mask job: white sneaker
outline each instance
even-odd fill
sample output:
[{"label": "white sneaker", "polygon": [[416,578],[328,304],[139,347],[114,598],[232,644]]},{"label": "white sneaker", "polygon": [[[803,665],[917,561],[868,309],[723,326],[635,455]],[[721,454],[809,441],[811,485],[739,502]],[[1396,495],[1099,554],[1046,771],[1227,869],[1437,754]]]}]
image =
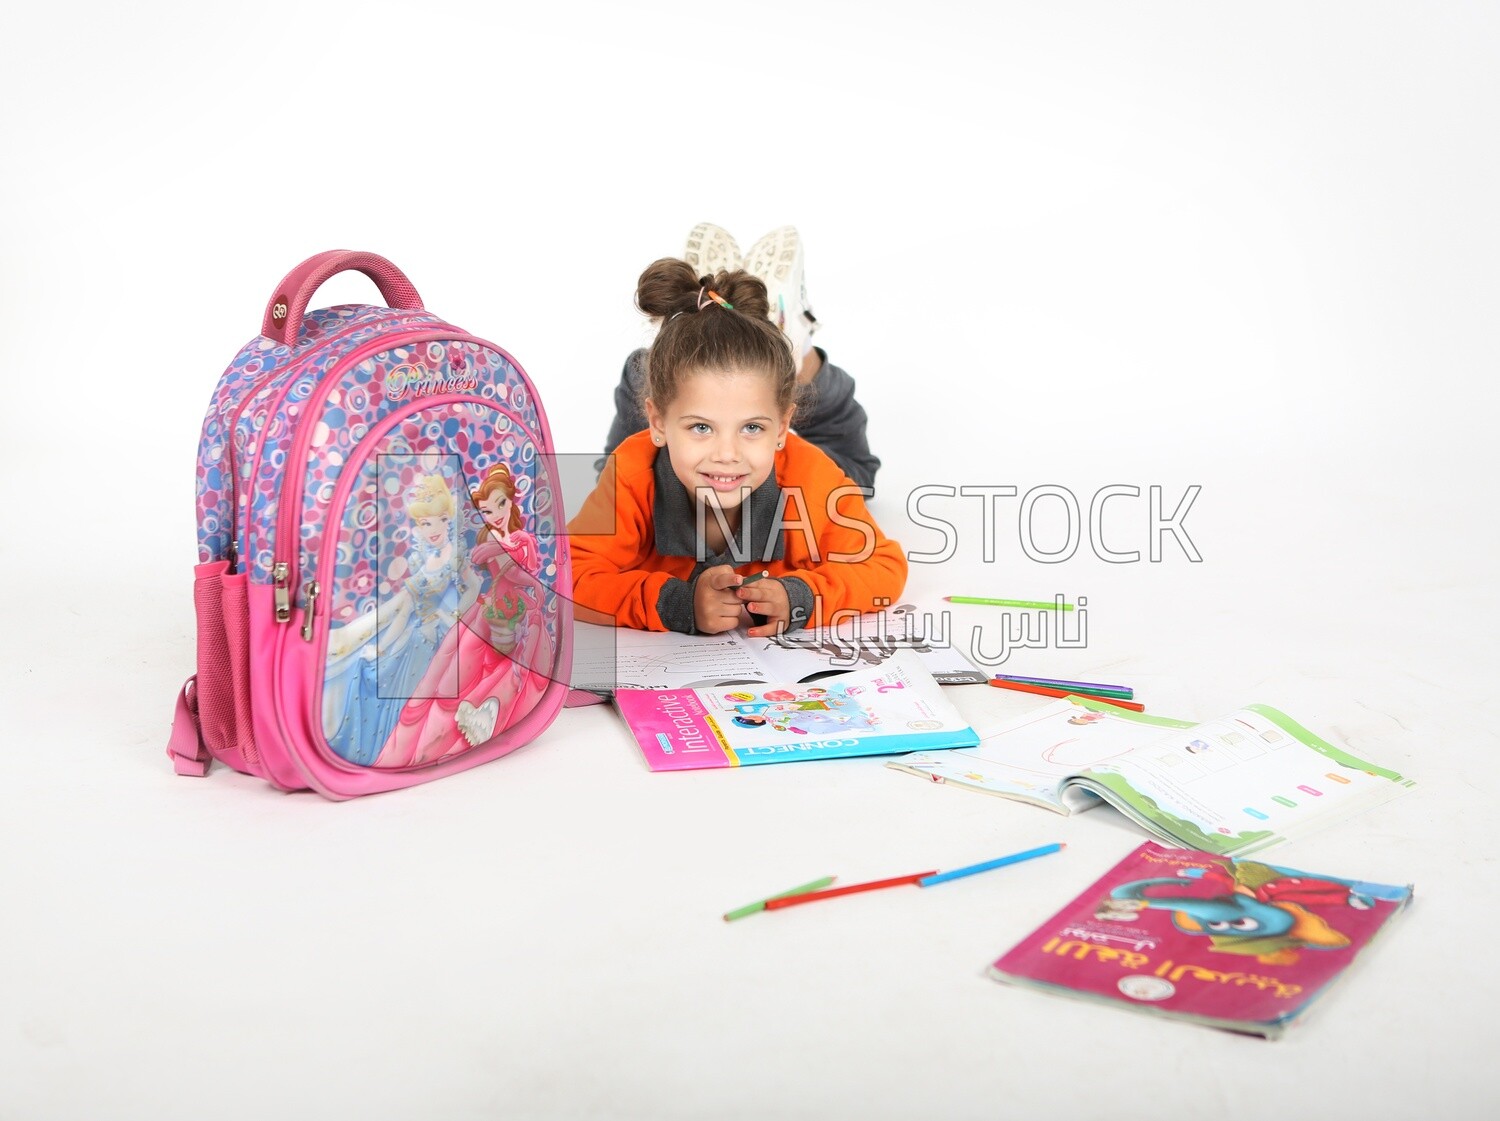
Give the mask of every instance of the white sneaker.
[{"label": "white sneaker", "polygon": [[770,306],[769,318],[788,336],[794,359],[799,364],[812,347],[811,336],[818,326],[807,299],[804,276],[804,256],[799,234],[795,227],[788,225],[771,231],[758,240],[745,255],[744,268],[762,280],[767,288]]},{"label": "white sneaker", "polygon": [[682,258],[692,267],[699,276],[713,275],[721,271],[733,271],[743,268],[741,252],[734,238],[719,226],[709,223],[699,223],[689,233]]}]

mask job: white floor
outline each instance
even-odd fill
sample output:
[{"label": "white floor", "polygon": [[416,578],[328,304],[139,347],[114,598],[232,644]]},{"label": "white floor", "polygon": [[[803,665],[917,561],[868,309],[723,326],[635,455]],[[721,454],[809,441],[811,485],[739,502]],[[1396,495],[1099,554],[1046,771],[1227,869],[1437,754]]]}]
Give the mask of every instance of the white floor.
[{"label": "white floor", "polygon": [[[1155,6],[1150,12],[933,5],[928,24],[801,14],[812,66],[775,54],[783,25],[758,10],[587,9],[571,24],[531,14],[412,26],[378,4],[356,25],[314,7],[297,28],[221,24],[216,13],[149,3],[68,22],[28,13],[31,46],[0,90],[27,113],[6,115],[1,335],[8,357],[0,431],[8,525],[0,540],[5,748],[0,759],[0,1115],[6,1118],[699,1118],[1260,1117],[1281,1110],[1323,1119],[1492,1116],[1500,1098],[1491,1070],[1496,876],[1496,466],[1496,17],[1486,8]],[[1267,856],[1311,871],[1416,885],[1416,904],[1294,1034],[1273,1044],[1009,989],[983,977],[985,966],[1143,838],[1112,810],[1070,818],[910,778],[869,759],[712,773],[649,774],[609,708],[574,710],[512,758],[430,787],[338,805],[218,769],[205,781],[174,777],[163,753],[174,692],[191,668],[192,454],[203,403],[279,276],[306,253],[340,244],[386,253],[409,270],[430,307],[510,348],[535,376],[562,451],[593,452],[621,357],[642,335],[628,305],[634,276],[706,217],[750,240],[785,220],[802,226],[823,343],[858,380],[883,468],[874,513],[911,552],[953,554],[912,568],[907,598],[934,609],[943,594],[1089,597],[1088,647],[1015,652],[1012,671],[1130,682],[1152,712],[1197,719],[1258,700],[1419,783],[1405,798]],[[969,862],[1058,839],[1066,853],[928,893],[879,893],[723,924],[723,910],[824,873],[852,880]],[[1078,554],[1054,565],[1026,556],[1014,497],[985,500],[925,488],[1066,486],[1083,504]],[[1142,560],[1108,565],[1090,549],[1088,499],[1111,484],[1142,488],[1107,503],[1102,545]],[[1167,506],[1202,487],[1174,537],[1151,564],[1151,486]],[[970,716],[1026,708],[1028,700],[981,686],[949,690]],[[713,45],[762,63],[749,87],[709,79]],[[1036,505],[1035,547],[1063,549],[1062,501]],[[333,36],[372,70],[327,65]],[[954,609],[961,640],[990,617]],[[369,298],[352,279],[326,301]]]}]

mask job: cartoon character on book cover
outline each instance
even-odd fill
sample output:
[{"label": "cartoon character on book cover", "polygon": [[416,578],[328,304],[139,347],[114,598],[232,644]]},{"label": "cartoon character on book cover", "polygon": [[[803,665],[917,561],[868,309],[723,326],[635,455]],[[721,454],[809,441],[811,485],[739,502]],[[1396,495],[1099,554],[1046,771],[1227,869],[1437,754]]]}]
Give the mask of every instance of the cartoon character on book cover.
[{"label": "cartoon character on book cover", "polygon": [[1152,908],[1169,911],[1175,928],[1185,933],[1205,937],[1212,952],[1253,956],[1262,964],[1289,965],[1299,960],[1301,950],[1341,950],[1352,943],[1338,928],[1340,910],[1370,910],[1376,898],[1401,899],[1400,890],[1380,885],[1315,878],[1294,871],[1252,861],[1238,861],[1221,866],[1181,868],[1176,876],[1137,880],[1114,887],[1100,914]]},{"label": "cartoon character on book cover", "polygon": [[779,732],[818,737],[835,736],[873,732],[881,721],[853,697],[840,692],[828,693],[820,688],[815,696],[810,694],[794,699],[770,700],[772,693],[791,698],[785,691],[769,691],[761,701],[734,703],[734,723],[742,727],[767,727]]}]

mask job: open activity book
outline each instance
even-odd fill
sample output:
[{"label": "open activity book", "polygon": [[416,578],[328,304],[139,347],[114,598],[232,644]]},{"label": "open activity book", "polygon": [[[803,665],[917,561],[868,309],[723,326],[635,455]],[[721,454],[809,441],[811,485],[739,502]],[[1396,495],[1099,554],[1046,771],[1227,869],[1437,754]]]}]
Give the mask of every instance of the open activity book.
[{"label": "open activity book", "polygon": [[733,767],[755,764],[945,749],[977,745],[979,737],[946,697],[915,651],[897,650],[879,665],[807,684],[802,682],[742,684],[693,689],[618,689],[614,702],[636,739],[648,765],[654,771]]},{"label": "open activity book", "polygon": [[1347,819],[1404,792],[1414,782],[1333,746],[1273,708],[1255,704],[1202,725],[1139,713],[1076,697],[1048,704],[992,730],[982,728],[979,746],[934,754],[916,752],[886,765],[939,782],[950,783],[1070,814],[1107,802],[1150,832],[1172,843],[1222,855],[1243,855]]},{"label": "open activity book", "polygon": [[738,630],[718,635],[690,635],[575,623],[571,688],[608,697],[618,688],[652,689],[709,687],[744,683],[810,682],[850,671],[880,666],[898,650],[913,649],[938,684],[985,683],[988,678],[945,638],[924,633],[912,610],[904,605],[890,611],[851,617],[834,626],[796,631],[774,638],[753,639]]}]

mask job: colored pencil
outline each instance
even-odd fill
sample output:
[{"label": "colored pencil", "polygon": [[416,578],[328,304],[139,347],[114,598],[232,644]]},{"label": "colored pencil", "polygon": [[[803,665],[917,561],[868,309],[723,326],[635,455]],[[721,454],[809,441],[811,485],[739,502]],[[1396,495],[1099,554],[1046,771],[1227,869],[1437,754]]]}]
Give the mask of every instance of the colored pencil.
[{"label": "colored pencil", "polygon": [[769,899],[765,901],[765,910],[772,910],[842,895],[868,891],[909,884],[915,884],[925,877],[936,874],[935,870],[882,880],[848,885],[829,889]]},{"label": "colored pencil", "polygon": [[1006,866],[1035,858],[1059,851],[1065,847],[1065,843],[1055,843],[988,861],[928,876],[919,881],[919,886],[925,888],[956,879]]},{"label": "colored pencil", "polygon": [[824,888],[835,881],[836,876],[826,876],[736,909],[723,915],[724,922],[733,921],[765,909],[770,900],[798,895]]},{"label": "colored pencil", "polygon": [[1050,610],[1058,609],[1066,611],[1074,610],[1075,605],[1066,603],[1059,605],[1056,601],[1048,602],[1015,600],[994,598],[958,596],[944,596],[944,600],[951,603],[1011,607],[1025,609]]},{"label": "colored pencil", "polygon": [[[1133,700],[1133,694],[1114,691],[1077,688],[1066,688],[1062,691],[1069,693],[1094,699],[1106,700],[1112,703],[1120,703]],[[1023,684],[1033,684],[1028,681]]]},{"label": "colored pencil", "polygon": [[1129,686],[1087,682],[998,673],[992,676],[1002,679],[1054,688],[1070,689],[1102,695],[1116,695],[1128,699],[1133,699],[1133,689]]},{"label": "colored pencil", "polygon": [[[1068,687],[1063,687],[1062,691],[1076,695],[1113,702],[1122,702],[1134,700],[1133,694],[1129,692]],[[1038,684],[1033,682],[1020,682],[1020,684]],[[1050,684],[1043,687],[1055,687]]]},{"label": "colored pencil", "polygon": [[769,577],[769,570],[763,570],[763,571],[744,577],[741,582],[741,586],[753,583],[765,578]]},{"label": "colored pencil", "polygon": [[[1075,691],[1062,690],[1015,681],[993,678],[988,682],[991,686],[1040,695],[1060,698],[1079,694]],[[1132,701],[1097,698],[1105,703],[1138,712],[1144,712],[1144,706]]]}]

